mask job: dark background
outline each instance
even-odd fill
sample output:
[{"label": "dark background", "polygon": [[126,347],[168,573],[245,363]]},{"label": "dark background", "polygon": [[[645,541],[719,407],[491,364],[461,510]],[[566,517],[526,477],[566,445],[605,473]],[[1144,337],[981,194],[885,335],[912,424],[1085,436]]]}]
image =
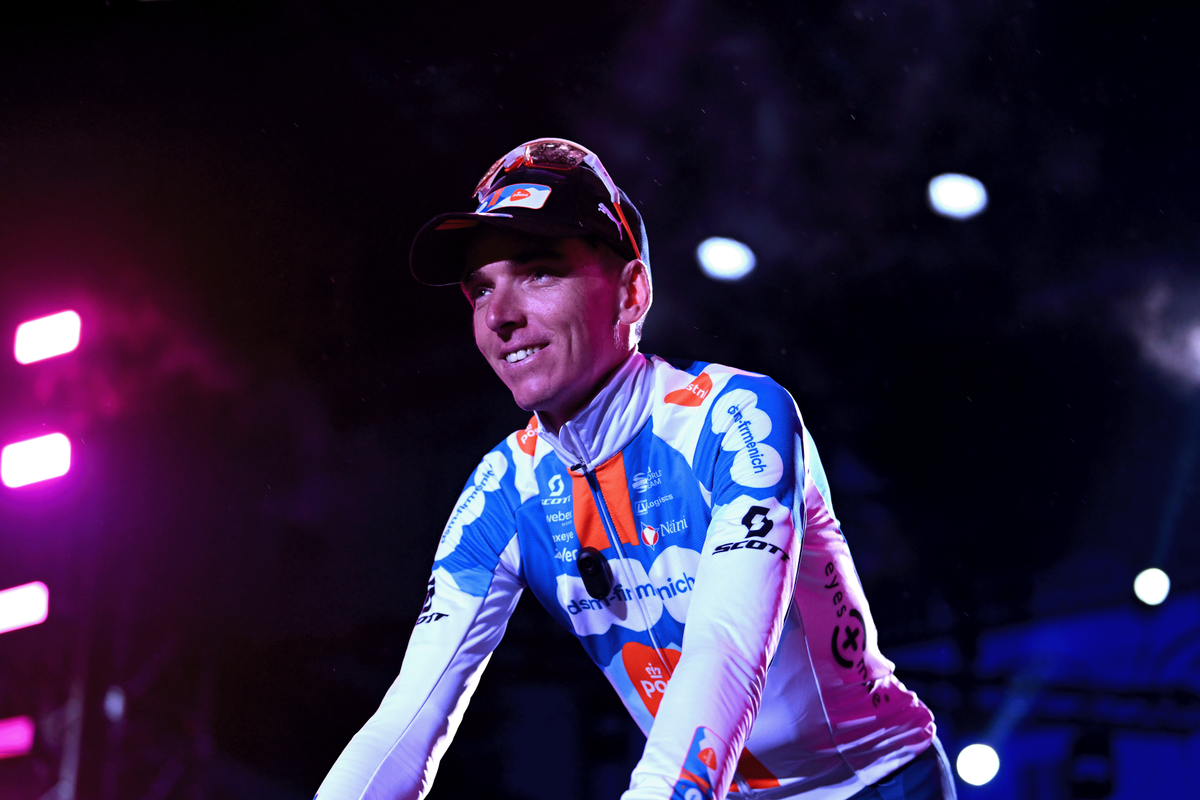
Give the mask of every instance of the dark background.
[{"label": "dark background", "polygon": [[[455,290],[419,287],[406,274],[410,238],[432,214],[471,207],[470,188],[496,157],[527,138],[562,135],[594,148],[646,218],[657,293],[642,350],[766,372],[791,389],[819,445],[885,648],[949,635],[970,663],[981,630],[1057,615],[1132,604],[1132,577],[1152,562],[1170,572],[1174,593],[1200,588],[1199,514],[1186,456],[1200,432],[1189,416],[1200,374],[1200,349],[1187,338],[1199,321],[1196,13],[1172,2],[617,2],[587,6],[333,2],[108,2],[7,6],[0,13],[0,330],[67,307],[84,317],[79,351],[28,367],[0,358],[0,433],[5,443],[53,428],[73,439],[75,468],[65,479],[0,494],[0,587],[43,579],[51,588],[50,621],[0,638],[0,718],[29,713],[40,721],[34,756],[0,763],[1,797],[37,798],[58,779],[69,686],[80,685],[84,721],[79,797],[308,797],[397,673],[443,521],[480,455],[527,419],[473,349],[467,305]],[[601,797],[599,773],[626,775],[641,745],[614,696],[572,640],[526,599],[488,672],[432,796],[522,797],[506,739],[523,730],[513,697],[567,698],[579,725],[576,797]],[[965,223],[935,217],[923,199],[927,180],[944,170],[971,173],[989,188],[991,206]],[[692,251],[709,235],[738,237],[758,253],[759,268],[738,284],[718,284],[699,273]],[[982,730],[988,718],[954,697],[933,708],[948,730]],[[127,694],[125,721],[110,725],[101,707],[109,685]],[[522,743],[553,758],[555,740]]]}]

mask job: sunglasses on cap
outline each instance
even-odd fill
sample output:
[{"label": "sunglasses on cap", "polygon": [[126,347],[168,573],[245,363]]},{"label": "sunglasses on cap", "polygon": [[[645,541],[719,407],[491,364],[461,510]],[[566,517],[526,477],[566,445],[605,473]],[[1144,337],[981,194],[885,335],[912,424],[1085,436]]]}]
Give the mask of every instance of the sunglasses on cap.
[{"label": "sunglasses on cap", "polygon": [[482,204],[500,179],[509,172],[525,167],[563,171],[586,167],[599,178],[606,190],[631,243],[636,257],[641,258],[637,242],[621,208],[619,190],[596,155],[583,146],[569,140],[554,138],[542,138],[529,141],[515,148],[494,163],[475,187],[474,197]]}]

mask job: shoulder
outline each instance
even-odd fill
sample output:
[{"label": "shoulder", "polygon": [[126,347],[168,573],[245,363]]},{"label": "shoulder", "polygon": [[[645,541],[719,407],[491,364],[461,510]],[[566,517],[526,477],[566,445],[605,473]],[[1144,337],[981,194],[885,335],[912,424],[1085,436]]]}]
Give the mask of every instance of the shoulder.
[{"label": "shoulder", "polygon": [[655,373],[656,392],[665,406],[701,409],[712,414],[715,421],[719,416],[718,412],[732,403],[740,407],[751,404],[773,415],[792,416],[798,414],[793,398],[785,388],[768,376],[712,362],[688,362],[670,361],[657,357],[650,357]]}]

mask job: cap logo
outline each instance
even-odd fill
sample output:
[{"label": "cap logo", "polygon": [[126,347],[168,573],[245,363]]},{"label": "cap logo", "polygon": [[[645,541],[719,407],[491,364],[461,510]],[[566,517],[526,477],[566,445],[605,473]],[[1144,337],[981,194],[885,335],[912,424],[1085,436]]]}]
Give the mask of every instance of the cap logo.
[{"label": "cap logo", "polygon": [[598,203],[598,209],[606,216],[610,219],[617,228],[620,240],[623,241],[623,230],[621,225],[616,218],[603,202]]},{"label": "cap logo", "polygon": [[533,184],[512,184],[498,189],[487,196],[474,213],[484,213],[507,207],[516,207],[534,209],[541,209],[545,203],[551,192],[551,188],[545,185]]}]

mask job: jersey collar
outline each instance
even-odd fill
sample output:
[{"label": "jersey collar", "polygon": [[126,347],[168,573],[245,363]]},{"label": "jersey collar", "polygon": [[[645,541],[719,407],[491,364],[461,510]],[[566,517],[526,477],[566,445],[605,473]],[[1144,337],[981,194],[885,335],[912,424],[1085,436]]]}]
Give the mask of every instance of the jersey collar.
[{"label": "jersey collar", "polygon": [[585,470],[593,470],[624,448],[645,424],[652,412],[651,398],[653,385],[651,364],[635,348],[610,377],[598,394],[579,412],[563,424],[557,435],[546,429],[538,417],[538,435],[546,441],[569,467],[583,466]]}]

